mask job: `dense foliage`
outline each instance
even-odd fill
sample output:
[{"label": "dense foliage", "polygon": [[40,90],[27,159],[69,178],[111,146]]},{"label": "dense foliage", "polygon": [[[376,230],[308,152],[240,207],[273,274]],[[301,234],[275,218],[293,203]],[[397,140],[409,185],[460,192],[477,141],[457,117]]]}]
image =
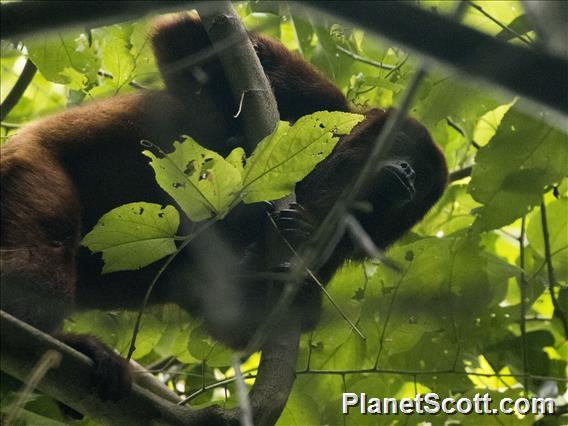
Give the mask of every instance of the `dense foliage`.
[{"label": "dense foliage", "polygon": [[[471,176],[452,182],[441,199],[424,220],[388,251],[387,256],[403,267],[400,273],[375,262],[346,263],[328,287],[330,294],[366,337],[362,340],[326,299],[320,326],[302,339],[296,382],[280,424],[381,424],[458,421],[462,424],[533,424],[535,416],[459,416],[376,417],[353,414],[342,419],[340,398],[343,391],[400,398],[431,391],[446,396],[489,392],[495,401],[507,396],[552,396],[565,405],[568,345],[568,186],[565,179],[568,161],[568,143],[564,125],[548,112],[531,110],[519,99],[442,69],[431,69],[413,105],[411,114],[426,125],[444,152],[451,172],[473,166]],[[9,92],[28,57],[39,70],[22,98],[2,125],[2,141],[22,125],[63,108],[99,98],[161,85],[148,42],[149,19],[90,29],[71,29],[52,38],[40,36],[24,40],[21,46],[2,45],[2,93]],[[324,72],[357,106],[396,106],[419,61],[415,54],[370,36],[358,29],[315,18],[309,20],[291,14],[285,4],[241,3],[238,9],[245,24],[278,38]],[[178,392],[194,396],[190,403],[199,405],[226,400],[226,406],[236,406],[234,383],[208,389],[203,387],[233,376],[230,351],[213,341],[198,322],[176,307],[147,308],[136,343],[135,359],[149,368],[161,367],[158,377]],[[221,218],[234,203],[274,199],[286,194],[311,166],[301,163],[285,168],[295,176],[265,177],[254,171],[255,161],[265,165],[262,145],[243,170],[238,151],[225,159],[215,156],[214,179],[198,180],[210,186],[185,193],[168,192],[190,218],[203,221],[214,214]],[[177,209],[146,204],[126,207],[103,218],[111,228],[114,217],[127,218],[134,233],[143,227],[145,242],[127,241],[139,256],[126,265],[120,246],[125,243],[91,232],[83,244],[105,253],[107,271],[140,267],[176,251]],[[95,334],[124,354],[128,351],[136,312],[87,312],[67,320],[67,330]],[[204,150],[190,139],[176,146],[168,161],[158,158],[147,148],[161,187],[174,189],[178,171],[172,164],[185,164]],[[511,26],[529,40],[535,36],[525,24],[519,4],[512,2],[476,2],[497,21]],[[25,424],[57,424],[64,421],[50,399],[39,395],[25,408]],[[272,154],[283,137],[287,145],[308,139],[309,125],[298,122],[292,129],[283,123],[268,143]],[[463,20],[478,29],[502,37],[502,28],[472,7]],[[335,129],[356,124],[357,115],[319,116]],[[3,379],[3,404],[8,405],[18,385]],[[259,359],[256,354],[242,367],[253,376]],[[425,7],[447,9],[450,2],[426,2]],[[147,216],[137,215],[141,207]],[[148,240],[158,244],[147,248]]]}]

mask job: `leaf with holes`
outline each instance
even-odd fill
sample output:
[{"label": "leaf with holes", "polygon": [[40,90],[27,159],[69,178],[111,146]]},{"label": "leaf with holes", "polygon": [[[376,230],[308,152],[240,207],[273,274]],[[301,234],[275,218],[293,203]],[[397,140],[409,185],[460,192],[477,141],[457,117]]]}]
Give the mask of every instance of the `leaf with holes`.
[{"label": "leaf with holes", "polygon": [[294,189],[294,185],[312,171],[317,164],[329,155],[342,135],[349,134],[355,125],[362,121],[365,116],[350,113],[321,111],[301,118],[291,127],[285,122],[280,122],[273,134],[267,137],[260,142],[245,166],[243,182],[243,199],[245,203],[252,203],[260,201],[277,199],[287,195]]},{"label": "leaf with holes", "polygon": [[236,198],[241,187],[241,173],[231,163],[218,154],[201,146],[192,137],[184,136],[182,142],[177,141],[173,143],[174,151],[159,158],[149,150],[142,153],[151,159],[150,166],[154,169],[157,183],[175,200],[186,215],[193,221],[203,221],[214,216],[223,217],[227,212],[232,203]]},{"label": "leaf with holes", "polygon": [[174,238],[180,222],[178,211],[172,206],[163,207],[158,204],[138,202],[124,205],[114,209],[104,215],[95,226],[83,239],[81,244],[95,253],[102,252],[104,264],[103,273],[126,270],[134,270],[139,269],[175,252],[176,248]]}]

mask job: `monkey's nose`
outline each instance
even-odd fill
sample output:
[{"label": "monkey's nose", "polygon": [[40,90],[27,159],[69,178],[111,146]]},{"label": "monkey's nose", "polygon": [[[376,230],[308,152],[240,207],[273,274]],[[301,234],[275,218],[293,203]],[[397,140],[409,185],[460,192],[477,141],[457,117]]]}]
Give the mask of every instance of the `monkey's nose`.
[{"label": "monkey's nose", "polygon": [[407,161],[401,160],[391,160],[383,166],[385,170],[393,175],[406,191],[409,197],[409,202],[413,199],[416,193],[415,184],[416,173],[412,167]]}]

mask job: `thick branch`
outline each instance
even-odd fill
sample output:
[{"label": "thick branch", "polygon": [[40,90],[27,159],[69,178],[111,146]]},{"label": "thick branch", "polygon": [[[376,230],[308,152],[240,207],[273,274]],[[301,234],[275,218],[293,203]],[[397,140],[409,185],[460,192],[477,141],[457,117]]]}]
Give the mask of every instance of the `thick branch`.
[{"label": "thick branch", "polygon": [[154,1],[136,1],[102,2],[95,3],[88,1],[63,0],[65,1],[32,1],[8,3],[1,4],[1,31],[3,39],[15,39],[29,34],[54,30],[69,26],[80,25],[93,27],[99,25],[107,25],[141,17],[150,12],[167,12],[188,9],[188,4],[197,2],[168,0]]},{"label": "thick branch", "polygon": [[229,2],[220,2],[215,4],[215,7],[201,14],[202,21],[213,44],[223,44],[226,39],[230,38],[238,40],[231,48],[219,51],[218,56],[223,67],[237,105],[239,105],[239,110],[235,111],[241,123],[247,140],[245,148],[249,154],[253,151],[259,141],[273,131],[279,119],[278,109],[269,83],[264,73],[259,60],[249,40],[247,33],[238,16]]},{"label": "thick branch", "polygon": [[195,413],[187,407],[180,413],[181,407],[166,401],[135,384],[130,395],[115,403],[101,401],[95,393],[90,380],[93,363],[89,358],[50,336],[0,310],[1,370],[14,377],[24,381],[33,367],[47,350],[55,350],[62,355],[61,367],[49,371],[38,385],[38,389],[64,403],[77,411],[105,424],[138,425],[148,424],[152,421],[161,421],[172,425],[183,424],[181,413],[191,419]]},{"label": "thick branch", "polygon": [[[564,77],[568,72],[568,61],[537,50],[532,50],[512,45],[451,21],[446,17],[434,14],[401,2],[361,2],[312,1],[291,3],[298,11],[308,4],[366,27],[372,32],[381,34],[422,54],[440,61],[447,65],[505,88],[568,114],[568,103],[565,95],[568,91],[568,80]],[[5,3],[1,5],[2,38],[13,38],[27,33],[45,31],[68,25],[109,24],[139,17],[151,11],[170,11],[187,9],[191,1],[101,2],[86,13],[84,3],[79,1],[51,1],[47,2],[23,2]]]},{"label": "thick branch", "polygon": [[[229,37],[240,40],[229,49],[220,50],[218,56],[223,67],[237,105],[239,109],[235,111],[246,136],[246,149],[250,155],[259,141],[273,131],[279,119],[277,104],[268,81],[243,25],[229,2],[215,3],[215,8],[200,15],[212,44],[222,45]],[[257,378],[249,396],[251,410],[255,425],[271,425],[276,422],[285,406],[292,388],[295,377],[295,371],[301,328],[298,320],[288,315],[281,319],[275,328],[271,330],[270,338],[262,345],[262,357]],[[227,423],[237,423],[241,416],[240,408],[220,413]]]},{"label": "thick branch", "polygon": [[[287,402],[295,377],[295,369],[301,332],[299,321],[287,321],[287,324],[275,328],[262,349],[262,357],[254,386],[249,395],[250,404],[252,408],[254,424],[256,426],[273,425],[279,418]],[[236,425],[240,424],[241,413],[240,408],[225,410],[217,406],[213,406],[202,410],[201,415],[205,418],[210,417],[221,420],[222,424],[231,425]]]},{"label": "thick branch", "polygon": [[[101,401],[95,393],[90,380],[93,363],[89,358],[50,336],[0,310],[0,366],[2,371],[20,380],[24,381],[44,353],[50,349],[62,354],[61,367],[49,371],[38,385],[38,389],[76,410],[104,424],[115,425],[184,425],[239,424],[240,413],[239,409],[225,410],[217,406],[212,406],[198,411],[173,403],[180,398],[163,389],[159,389],[160,397],[145,388],[157,389],[152,379],[145,378],[140,385],[135,384],[130,394],[116,403]],[[256,426],[274,424],[285,405],[293,384],[300,332],[300,325],[277,329],[265,346],[254,389],[251,393],[251,402],[253,406]]]}]

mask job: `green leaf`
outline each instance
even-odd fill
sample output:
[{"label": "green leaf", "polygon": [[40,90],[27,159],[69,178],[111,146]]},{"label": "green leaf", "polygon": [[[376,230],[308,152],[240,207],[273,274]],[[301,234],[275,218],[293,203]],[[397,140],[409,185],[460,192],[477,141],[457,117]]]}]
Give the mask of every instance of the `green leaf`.
[{"label": "green leaf", "polygon": [[[487,261],[483,256],[476,238],[426,238],[411,244],[393,247],[388,254],[405,269],[403,273],[397,273],[380,266],[368,286],[383,286],[383,293],[375,296],[368,295],[364,303],[380,314],[378,325],[384,334],[384,350],[391,354],[414,350],[423,361],[427,357],[421,349],[421,340],[425,334],[431,333],[449,341],[466,338],[467,334],[460,330],[475,326],[475,318],[485,312],[492,299],[495,289],[490,286],[487,270]],[[402,362],[395,357],[394,362]],[[458,329],[460,334],[456,335]]]},{"label": "green leaf", "polygon": [[278,199],[292,192],[295,184],[306,176],[316,165],[330,154],[341,135],[348,134],[356,124],[362,121],[364,116],[350,113],[321,111],[301,118],[291,127],[286,122],[280,122],[273,134],[265,138],[260,142],[245,166],[243,184],[243,199],[246,204],[261,201]]},{"label": "green leaf", "polygon": [[242,147],[234,148],[226,158],[227,162],[237,169],[242,178],[244,171],[244,167],[246,163],[246,153]]},{"label": "green leaf", "polygon": [[81,244],[87,247],[93,252],[102,252],[104,262],[103,273],[125,270],[139,269],[175,252],[176,248],[174,237],[179,225],[179,215],[176,209],[172,206],[163,207],[158,204],[139,202],[124,205],[114,209],[102,216],[93,229],[83,239]]},{"label": "green leaf", "polygon": [[261,31],[266,34],[274,38],[280,38],[281,33],[280,28],[281,17],[272,13],[254,12],[243,18],[243,23],[246,27],[248,29],[252,31]]},{"label": "green leaf", "polygon": [[104,71],[112,75],[112,85],[117,91],[131,80],[136,66],[135,59],[130,50],[130,37],[132,30],[131,25],[125,24],[116,24],[102,29],[104,37],[104,47],[102,53],[102,66]]},{"label": "green leaf", "polygon": [[492,93],[488,90],[480,90],[479,86],[464,85],[462,81],[442,76],[434,76],[429,78],[421,88],[416,106],[413,110],[413,115],[425,125],[430,126],[445,118],[450,117],[463,128],[467,135],[472,135],[476,121],[486,113],[505,103],[496,101]]},{"label": "green leaf", "polygon": [[320,420],[314,407],[317,407],[317,404],[309,394],[299,391],[295,392],[292,392],[280,417],[278,420],[277,425],[284,426],[292,426],[298,425],[298,426],[319,424]]},{"label": "green leaf", "polygon": [[514,33],[522,35],[534,30],[533,26],[525,13],[516,17],[508,24],[506,30],[504,27],[496,36],[496,38],[506,41],[510,40],[514,40],[518,37]]},{"label": "green leaf", "polygon": [[[48,80],[55,83],[64,84],[75,83],[75,86],[82,86],[82,78],[87,77],[88,81],[94,83],[97,79],[97,73],[99,66],[99,61],[92,50],[89,46],[85,35],[77,32],[68,32],[64,34],[59,33],[54,37],[46,37],[42,35],[35,35],[25,40],[25,44],[30,58],[44,77]],[[78,75],[69,70],[77,71]]]},{"label": "green leaf", "polygon": [[234,162],[234,156],[228,161],[218,154],[200,146],[195,140],[185,135],[182,142],[177,141],[173,143],[174,151],[166,154],[163,158],[157,158],[150,150],[142,153],[153,160],[149,163],[155,172],[158,184],[175,200],[186,215],[193,221],[201,221],[216,216],[223,217],[235,199],[241,187],[241,176],[239,171],[230,161]]},{"label": "green leaf", "polygon": [[494,229],[509,224],[524,214],[532,207],[540,203],[542,193],[545,186],[560,181],[566,173],[566,164],[568,164],[568,136],[544,122],[515,109],[511,109],[506,114],[499,128],[489,144],[478,151],[469,190],[474,199],[485,205],[476,210],[477,216],[473,226],[479,231]]}]

